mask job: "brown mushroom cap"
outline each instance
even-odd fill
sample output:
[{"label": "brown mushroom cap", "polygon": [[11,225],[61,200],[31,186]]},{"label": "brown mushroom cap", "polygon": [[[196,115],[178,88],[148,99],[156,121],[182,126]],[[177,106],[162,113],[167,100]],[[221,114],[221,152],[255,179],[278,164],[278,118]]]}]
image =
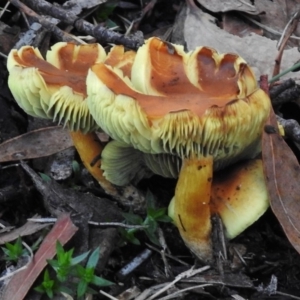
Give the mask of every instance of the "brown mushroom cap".
[{"label": "brown mushroom cap", "polygon": [[133,62],[137,53],[134,51],[128,50],[130,51],[125,51],[124,47],[120,45],[115,45],[117,46],[112,47],[105,60],[105,64],[115,67],[121,70],[122,70],[124,76],[131,77],[131,73]]},{"label": "brown mushroom cap", "polygon": [[[28,46],[23,47],[19,50],[12,50],[9,55],[7,65],[10,74],[8,84],[19,106],[29,114],[36,117],[49,118],[68,125],[71,130],[80,130],[84,132],[91,131],[98,127],[89,112],[86,102],[86,78],[88,70],[93,64],[100,62],[105,62],[114,66],[119,66],[123,71],[128,73],[132,65],[135,53],[134,51],[124,52],[123,46],[116,46],[116,50],[112,49],[106,62],[106,53],[102,46],[98,44],[76,45],[69,43],[57,43],[47,53],[45,62],[38,49]],[[123,61],[126,57],[126,63]]]},{"label": "brown mushroom cap", "polygon": [[84,101],[86,97],[86,86],[85,81],[89,67],[93,64],[104,60],[106,55],[104,49],[98,44],[76,46],[75,44],[57,43],[47,54],[47,61],[44,60],[38,49],[28,46],[23,47],[19,50],[14,49],[9,54],[7,66],[10,73],[8,83],[13,95],[15,99],[22,109],[29,114],[36,117],[51,118],[56,121],[60,122],[62,121],[69,126],[71,130],[81,130],[85,132],[93,130],[97,127],[92,117],[91,117]]},{"label": "brown mushroom cap", "polygon": [[[263,125],[269,113],[270,103],[267,95],[257,86],[255,78],[250,68],[239,56],[231,54],[220,55],[210,48],[202,47],[186,54],[173,45],[172,52],[168,50],[170,45],[152,37],[143,47],[138,50],[132,69],[132,81],[124,77],[119,71],[104,64],[97,64],[92,67],[87,79],[88,91],[88,103],[90,110],[98,125],[106,131],[113,139],[122,141],[144,152],[151,153],[169,153],[183,157],[188,157],[192,155],[214,155],[214,163],[228,164],[235,160],[247,157],[252,157],[258,152],[257,148]],[[145,94],[150,90],[155,95]]]}]

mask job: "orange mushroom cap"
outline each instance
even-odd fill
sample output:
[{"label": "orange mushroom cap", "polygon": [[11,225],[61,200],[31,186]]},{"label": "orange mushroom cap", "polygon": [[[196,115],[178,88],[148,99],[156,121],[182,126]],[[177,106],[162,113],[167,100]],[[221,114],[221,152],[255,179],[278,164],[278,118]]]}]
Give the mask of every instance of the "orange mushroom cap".
[{"label": "orange mushroom cap", "polygon": [[[13,49],[9,55],[7,65],[10,74],[8,84],[15,99],[22,109],[29,114],[36,117],[49,118],[68,125],[71,130],[80,130],[84,132],[92,131],[98,127],[89,112],[86,102],[86,78],[89,68],[96,63],[106,61],[106,53],[102,46],[98,44],[76,45],[69,43],[57,43],[47,53],[45,61],[38,49],[30,46],[24,46],[19,50]],[[124,51],[123,47],[118,46],[118,50],[112,50],[108,57],[109,59],[108,63],[114,66],[122,64],[124,56],[127,58],[126,66],[121,65],[127,73],[133,62],[134,54],[131,50],[129,55]]]},{"label": "orange mushroom cap", "polygon": [[257,85],[256,80],[249,66],[239,56],[232,54],[219,54],[211,48],[201,47],[190,53],[184,53],[180,46],[171,45],[156,38],[151,38],[137,52],[132,69],[131,81],[123,76],[119,70],[101,63],[94,65],[89,72],[87,79],[88,91],[88,105],[92,114],[98,125],[114,139],[124,142],[144,152],[156,154],[161,153],[168,153],[182,157],[188,157],[192,155],[213,155],[215,164],[225,165],[246,157],[254,157],[259,151],[259,141],[264,123],[269,113],[270,103],[268,96]]}]

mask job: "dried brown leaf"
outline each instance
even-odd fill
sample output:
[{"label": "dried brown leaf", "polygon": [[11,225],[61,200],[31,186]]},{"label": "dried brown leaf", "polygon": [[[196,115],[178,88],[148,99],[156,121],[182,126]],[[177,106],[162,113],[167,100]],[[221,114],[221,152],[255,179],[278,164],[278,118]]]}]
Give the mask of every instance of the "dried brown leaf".
[{"label": "dried brown leaf", "polygon": [[[259,22],[269,28],[269,30],[264,30],[266,36],[272,39],[279,39],[280,35],[273,33],[273,29],[278,32],[282,32],[292,17],[300,8],[300,0],[288,0],[290,1],[282,0],[276,0],[270,1],[264,0],[262,1],[255,1],[255,5],[258,11],[264,11],[265,13],[260,15]],[[292,39],[290,46],[295,46],[299,45],[299,40]],[[300,32],[300,25],[299,22],[297,28],[293,35],[299,36]]]},{"label": "dried brown leaf", "polygon": [[293,152],[278,133],[276,116],[273,111],[272,111],[264,132],[262,144],[263,149],[262,154],[264,170],[266,182],[270,197],[270,204],[273,211],[281,225],[287,237],[295,249],[300,253],[300,180],[300,167],[296,158]]},{"label": "dried brown leaf", "polygon": [[197,0],[202,6],[209,10],[213,12],[221,12],[234,11],[240,11],[245,12],[251,14],[258,14],[259,12],[256,7],[256,6],[252,4],[250,0],[242,0],[244,1],[238,0],[228,0],[224,1],[216,0]]},{"label": "dried brown leaf", "polygon": [[42,229],[50,225],[48,224],[43,224],[30,221],[28,221],[22,226],[11,231],[0,235],[0,245],[4,244],[5,243],[10,242],[18,238],[19,237],[25,236],[33,234]]},{"label": "dried brown leaf", "polygon": [[45,238],[35,255],[33,259],[29,264],[26,269],[14,275],[6,287],[1,299],[6,300],[22,300],[25,296],[35,281],[38,276],[42,271],[47,264],[47,259],[53,258],[56,253],[56,242],[58,239],[63,246],[74,235],[77,230],[77,228],[72,222],[68,214],[63,214],[57,221],[52,229]]},{"label": "dried brown leaf", "polygon": [[29,159],[42,157],[51,155],[55,153],[59,152],[72,146],[73,144],[72,140],[67,130],[59,126],[54,127],[49,127],[36,130],[27,133],[6,141],[0,145],[0,162],[5,162],[18,160],[25,159]]},{"label": "dried brown leaf", "polygon": [[[198,46],[203,45],[207,45],[218,50],[220,53],[236,53],[246,60],[248,64],[252,67],[256,75],[267,74],[271,77],[273,72],[274,60],[276,57],[278,52],[277,47],[277,41],[272,40],[256,34],[251,34],[242,38],[231,34],[220,28],[216,24],[216,19],[212,16],[198,9],[187,8],[186,14],[183,17],[183,24],[181,28],[178,24],[177,31],[183,30],[184,41],[188,50],[192,50]],[[292,66],[299,58],[299,53],[296,47],[285,50],[284,53],[281,64],[281,69],[284,70]],[[295,75],[288,74],[283,78],[288,78]]]}]

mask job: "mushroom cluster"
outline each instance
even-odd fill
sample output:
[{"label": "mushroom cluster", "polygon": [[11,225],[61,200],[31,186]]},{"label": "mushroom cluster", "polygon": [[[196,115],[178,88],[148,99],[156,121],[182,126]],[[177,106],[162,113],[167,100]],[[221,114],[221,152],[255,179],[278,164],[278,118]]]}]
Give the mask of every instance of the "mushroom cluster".
[{"label": "mushroom cluster", "polygon": [[15,99],[20,107],[28,114],[34,117],[51,119],[68,127],[75,146],[85,166],[106,191],[108,194],[116,195],[116,190],[109,181],[104,178],[100,165],[99,157],[104,147],[94,132],[98,127],[88,109],[86,100],[87,96],[86,83],[86,79],[89,68],[96,63],[104,62],[112,66],[117,67],[125,73],[129,75],[135,55],[135,51],[124,51],[124,47],[115,45],[107,55],[102,45],[96,44],[76,45],[69,43],[65,43],[61,42],[54,45],[51,50],[47,52],[45,61],[38,49],[30,46],[25,46],[18,50],[13,48],[8,57],[7,66],[9,72],[8,85]]},{"label": "mushroom cluster", "polygon": [[[258,86],[254,75],[251,69],[242,58],[234,54],[220,54],[208,47],[200,47],[187,54],[181,46],[168,43],[156,38],[149,38],[137,52],[125,52],[121,46],[114,47],[108,57],[99,45],[76,46],[69,44],[56,45],[47,57],[48,62],[44,61],[38,51],[27,46],[18,51],[13,50],[9,56],[8,67],[10,74],[9,85],[19,105],[29,114],[42,117],[49,117],[66,122],[71,129],[92,130],[98,126],[113,139],[105,148],[102,154],[102,168],[108,181],[118,185],[123,185],[155,173],[168,177],[178,177],[174,198],[171,203],[169,211],[184,241],[198,257],[207,261],[212,260],[212,248],[210,238],[212,213],[219,213],[224,221],[229,237],[233,237],[255,220],[244,220],[234,213],[229,216],[228,211],[235,206],[235,201],[223,201],[224,197],[219,192],[226,183],[220,181],[213,184],[213,172],[241,160],[255,158],[260,151],[260,139],[263,127],[270,111],[270,99]],[[251,167],[240,167],[231,171],[233,177],[242,178],[246,168],[254,170],[248,178],[234,184],[240,185],[245,181],[255,182],[256,174],[262,174],[260,163],[250,163]],[[263,213],[268,204],[267,195],[263,194],[264,199],[260,200],[255,213],[256,217]],[[231,217],[239,219],[239,228],[231,228],[226,220]],[[78,107],[74,104],[69,105],[71,99],[81,103]],[[89,52],[87,62],[85,59],[84,50]],[[246,200],[255,202],[255,196]],[[240,196],[235,196],[231,199],[240,199]],[[16,86],[17,79],[20,85]]]},{"label": "mushroom cluster", "polygon": [[[164,42],[157,38],[151,38],[138,50],[132,67],[131,78],[125,77],[120,70],[102,63],[95,64],[89,71],[87,78],[88,107],[97,124],[115,140],[123,144],[124,149],[131,147],[143,153],[179,158],[182,162],[172,205],[172,216],[184,241],[198,257],[208,260],[212,259],[212,249],[210,240],[212,207],[211,198],[213,171],[224,167],[240,160],[254,158],[260,151],[260,140],[264,124],[269,114],[270,101],[265,92],[258,87],[255,77],[251,69],[242,58],[234,54],[220,54],[208,47],[200,47],[189,53],[184,52],[183,47]],[[109,161],[105,164],[109,170]]]}]

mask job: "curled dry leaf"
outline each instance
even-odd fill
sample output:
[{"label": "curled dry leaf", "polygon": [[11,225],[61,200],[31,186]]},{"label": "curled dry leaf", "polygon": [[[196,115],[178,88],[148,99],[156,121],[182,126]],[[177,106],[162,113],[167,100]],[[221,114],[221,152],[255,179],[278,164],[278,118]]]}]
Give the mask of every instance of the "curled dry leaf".
[{"label": "curled dry leaf", "polygon": [[263,164],[266,182],[270,197],[270,204],[273,211],[281,225],[287,237],[295,249],[300,253],[300,204],[299,200],[300,190],[300,167],[296,158],[293,152],[278,133],[276,116],[272,110],[265,132],[263,133],[262,150]]},{"label": "curled dry leaf", "polygon": [[67,130],[62,127],[58,126],[56,127],[49,127],[36,130],[27,133],[16,137],[6,141],[0,145],[0,162],[4,162],[20,160],[37,158],[51,155],[71,147],[73,144],[72,140]]}]

